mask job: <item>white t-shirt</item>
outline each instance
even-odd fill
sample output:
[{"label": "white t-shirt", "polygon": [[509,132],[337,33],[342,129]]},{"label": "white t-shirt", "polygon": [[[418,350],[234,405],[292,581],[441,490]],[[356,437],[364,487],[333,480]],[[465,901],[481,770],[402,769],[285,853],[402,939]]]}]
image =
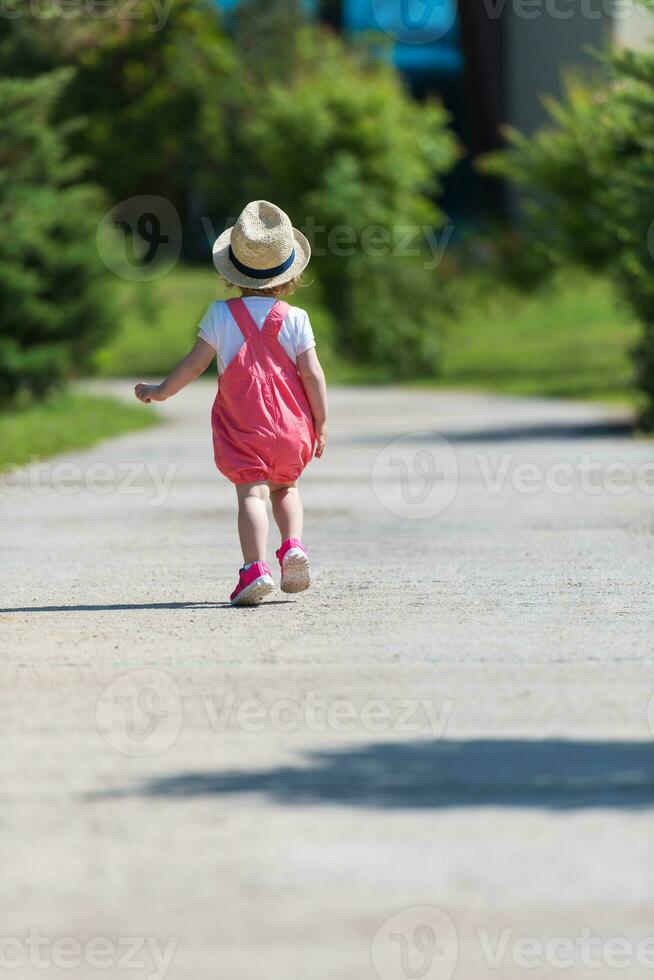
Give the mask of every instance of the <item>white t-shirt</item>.
[{"label": "white t-shirt", "polygon": [[[222,374],[230,362],[237,354],[244,342],[244,338],[225,301],[216,301],[209,306],[199,326],[198,336],[216,349],[218,370]],[[278,340],[294,364],[299,355],[316,346],[312,329],[307,312],[297,307],[290,307],[278,335]],[[276,300],[272,297],[249,297],[243,297],[248,310],[260,331]]]}]

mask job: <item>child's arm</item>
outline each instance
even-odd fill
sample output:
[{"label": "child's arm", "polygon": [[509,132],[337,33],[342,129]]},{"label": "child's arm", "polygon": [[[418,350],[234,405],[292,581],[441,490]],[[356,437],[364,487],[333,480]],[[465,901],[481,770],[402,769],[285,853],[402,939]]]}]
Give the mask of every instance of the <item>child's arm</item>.
[{"label": "child's arm", "polygon": [[153,401],[163,401],[177,393],[202,374],[209,366],[215,355],[215,350],[204,340],[198,339],[194,347],[187,356],[181,360],[166,379],[159,385],[151,385],[140,383],[135,386],[135,395],[141,401],[147,404]]},{"label": "child's arm", "polygon": [[315,348],[311,349],[299,355],[297,359],[297,366],[309,403],[312,412],[316,436],[316,455],[319,459],[323,454],[327,440],[327,427],[328,411],[326,383],[324,373],[317,356]]}]

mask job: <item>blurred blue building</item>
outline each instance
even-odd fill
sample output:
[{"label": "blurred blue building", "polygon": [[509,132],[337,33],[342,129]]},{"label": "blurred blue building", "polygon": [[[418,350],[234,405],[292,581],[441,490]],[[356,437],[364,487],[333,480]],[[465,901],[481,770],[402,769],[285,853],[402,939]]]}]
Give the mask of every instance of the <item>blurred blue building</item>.
[{"label": "blurred blue building", "polygon": [[[503,126],[508,123],[528,133],[544,121],[543,96],[560,94],[562,68],[581,67],[589,65],[590,49],[601,47],[610,31],[621,42],[605,0],[478,0],[300,0],[308,13],[352,38],[365,35],[379,38],[379,57],[392,59],[416,98],[438,95],[449,111],[454,129],[468,153],[445,184],[445,209],[463,224],[501,215],[506,207],[501,183],[480,177],[474,166],[475,157],[501,147]],[[233,9],[240,0],[216,0],[224,10]]]},{"label": "blurred blue building", "polygon": [[[318,0],[301,0],[301,5],[309,15],[327,20],[350,36],[374,33],[386,35],[387,49],[396,66],[418,88],[424,87],[424,78],[428,76],[432,89],[436,80],[459,74],[463,71],[463,58],[460,46],[459,27],[456,0],[341,0],[325,3]],[[226,11],[234,9],[240,0],[217,0],[219,6]]]},{"label": "blurred blue building", "polygon": [[343,0],[341,18],[342,26],[347,33],[354,35],[361,32],[378,31],[385,33],[392,43],[392,56],[396,66],[410,78],[415,80],[425,73],[434,78],[460,74],[463,69],[463,59],[460,47],[459,25],[456,0],[390,0]]}]

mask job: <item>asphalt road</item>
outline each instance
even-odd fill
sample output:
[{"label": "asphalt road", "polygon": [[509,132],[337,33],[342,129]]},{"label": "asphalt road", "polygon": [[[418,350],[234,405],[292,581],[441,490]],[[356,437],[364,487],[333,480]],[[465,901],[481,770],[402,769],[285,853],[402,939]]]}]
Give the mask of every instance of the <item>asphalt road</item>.
[{"label": "asphalt road", "polygon": [[[633,438],[619,413],[588,405],[420,391],[340,389],[332,393],[331,441],[324,461],[313,463],[302,480],[315,587],[296,598],[279,593],[257,610],[234,610],[225,605],[239,566],[232,490],[213,469],[209,434],[210,385],[200,383],[160,408],[167,424],[6,476],[0,485],[2,686],[0,972],[22,977],[168,977],[172,980],[482,980],[487,977],[651,977],[654,967],[654,701],[654,443]],[[129,384],[109,386],[129,398]]]}]

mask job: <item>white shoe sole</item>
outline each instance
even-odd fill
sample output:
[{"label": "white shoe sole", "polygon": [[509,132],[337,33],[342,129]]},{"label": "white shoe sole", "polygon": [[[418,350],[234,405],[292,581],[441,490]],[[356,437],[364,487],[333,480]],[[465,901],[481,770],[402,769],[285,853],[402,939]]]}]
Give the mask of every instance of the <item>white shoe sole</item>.
[{"label": "white shoe sole", "polygon": [[281,590],[286,593],[298,593],[307,590],[311,584],[309,560],[306,555],[298,549],[295,553],[290,552],[284,557],[282,567]]},{"label": "white shoe sole", "polygon": [[255,580],[240,593],[236,598],[230,601],[232,606],[255,606],[260,604],[264,598],[270,594],[274,588],[274,582],[270,576],[266,575],[260,577]]}]

